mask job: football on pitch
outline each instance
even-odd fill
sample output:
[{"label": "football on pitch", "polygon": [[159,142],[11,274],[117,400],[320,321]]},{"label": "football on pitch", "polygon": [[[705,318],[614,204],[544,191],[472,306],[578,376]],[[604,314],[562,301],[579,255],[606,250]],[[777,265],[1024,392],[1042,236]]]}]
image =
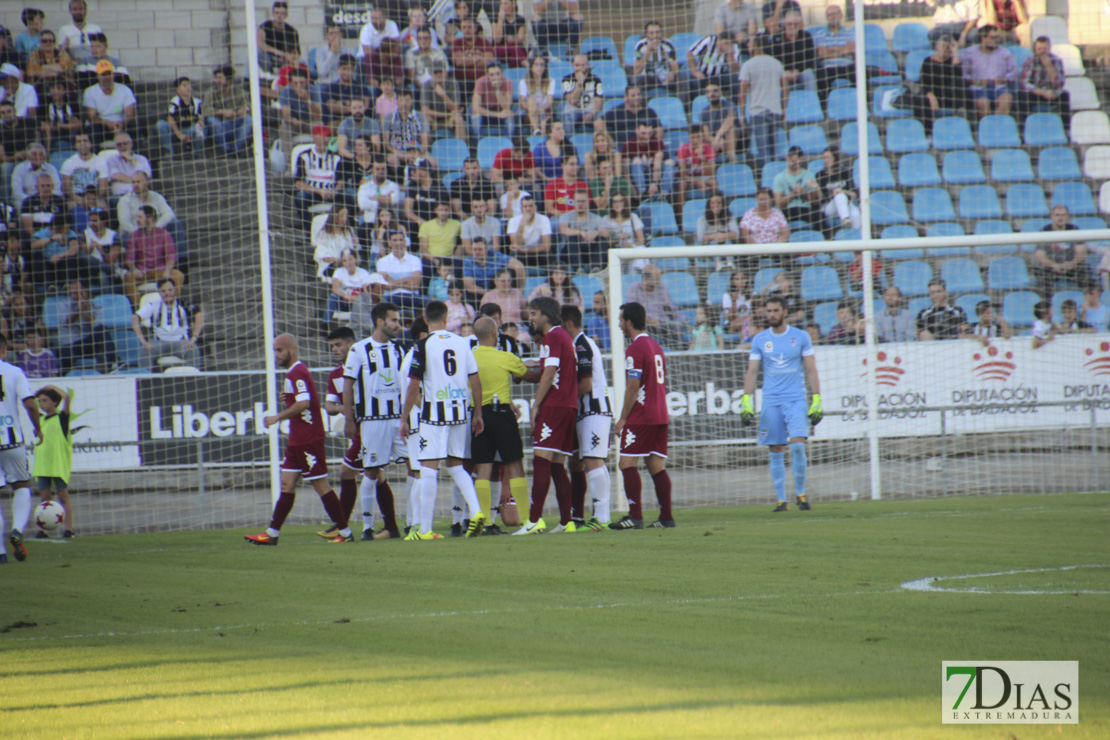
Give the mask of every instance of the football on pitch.
[{"label": "football on pitch", "polygon": [[54,530],[63,524],[65,512],[64,508],[58,501],[46,501],[41,503],[36,507],[34,512],[36,525],[45,530]]}]

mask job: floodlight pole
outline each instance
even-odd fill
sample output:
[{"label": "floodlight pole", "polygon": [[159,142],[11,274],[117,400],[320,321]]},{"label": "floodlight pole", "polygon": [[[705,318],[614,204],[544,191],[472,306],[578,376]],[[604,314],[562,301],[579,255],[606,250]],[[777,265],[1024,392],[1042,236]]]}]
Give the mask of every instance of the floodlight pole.
[{"label": "floodlight pole", "polygon": [[[275,335],[272,272],[270,253],[270,239],[265,172],[265,150],[262,132],[262,112],[257,37],[254,29],[258,28],[254,0],[244,0],[248,53],[255,183],[263,318],[263,352],[266,374],[266,407],[269,413],[276,413],[273,406],[277,400],[276,365],[273,349]],[[268,447],[271,500],[275,505],[280,494],[279,447],[279,434],[277,424],[268,433]]]},{"label": "floodlight pole", "polygon": [[870,180],[870,157],[869,148],[865,21],[863,0],[854,0],[855,67],[858,147],[859,151],[861,238],[865,245],[862,255],[862,274],[863,310],[865,321],[865,339],[867,356],[866,373],[867,430],[868,430],[871,499],[881,499],[881,482],[878,411],[878,392],[876,383],[877,353],[875,330],[874,301],[873,256],[869,243],[872,239]]}]

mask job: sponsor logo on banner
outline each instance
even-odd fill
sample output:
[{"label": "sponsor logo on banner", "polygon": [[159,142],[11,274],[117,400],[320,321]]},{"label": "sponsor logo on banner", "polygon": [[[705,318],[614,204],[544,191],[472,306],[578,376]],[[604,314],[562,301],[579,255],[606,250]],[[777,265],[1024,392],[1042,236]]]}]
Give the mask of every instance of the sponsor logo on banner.
[{"label": "sponsor logo on banner", "polygon": [[1084,363],[1084,368],[1090,375],[1099,376],[1110,376],[1110,342],[1101,342],[1097,348],[1089,348],[1085,350],[1085,356],[1094,358]]},{"label": "sponsor logo on banner", "polygon": [[989,346],[984,352],[976,352],[971,356],[976,363],[973,369],[974,376],[979,380],[994,381],[1007,381],[1018,367],[1013,361],[1013,353],[1009,351],[1003,353],[997,346]]},{"label": "sponsor logo on banner", "polygon": [[[1086,383],[1066,384],[1062,386],[1063,399],[1076,402],[1065,405],[1065,411],[1075,411],[1096,409],[1110,409],[1110,382],[1097,381]],[[1087,348],[1084,352],[1085,357],[1092,357],[1083,365],[1090,379],[1110,376],[1110,342],[1102,342],[1095,348]]]},{"label": "sponsor logo on banner", "polygon": [[[887,363],[877,365],[875,370],[876,384],[880,386],[885,386],[892,387],[897,386],[902,377],[906,371],[898,366],[902,364],[902,358],[897,356],[888,362],[888,356],[886,352],[881,351],[877,353],[877,359],[879,363]],[[861,363],[866,369],[859,375],[864,379],[867,375],[866,368],[868,361],[866,356]]]},{"label": "sponsor logo on banner", "polygon": [[942,724],[1079,724],[1079,702],[1078,661],[943,661],[942,666]]}]

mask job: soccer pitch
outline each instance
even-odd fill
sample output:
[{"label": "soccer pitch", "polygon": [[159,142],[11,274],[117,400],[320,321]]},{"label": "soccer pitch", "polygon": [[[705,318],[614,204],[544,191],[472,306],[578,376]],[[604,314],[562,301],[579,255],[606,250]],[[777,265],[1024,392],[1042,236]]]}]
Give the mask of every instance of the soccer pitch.
[{"label": "soccer pitch", "polygon": [[[1110,736],[1110,649],[1105,622],[1110,605],[1110,494],[970,497],[915,501],[816,503],[813,511],[771,515],[769,506],[675,510],[679,529],[332,545],[305,527],[287,527],[277,548],[251,547],[234,531],[90,537],[68,542],[28,541],[29,561],[0,566],[0,737],[93,738],[426,737],[783,738],[1105,738]],[[943,660],[1078,660],[1079,725],[942,726],[940,665]]]}]

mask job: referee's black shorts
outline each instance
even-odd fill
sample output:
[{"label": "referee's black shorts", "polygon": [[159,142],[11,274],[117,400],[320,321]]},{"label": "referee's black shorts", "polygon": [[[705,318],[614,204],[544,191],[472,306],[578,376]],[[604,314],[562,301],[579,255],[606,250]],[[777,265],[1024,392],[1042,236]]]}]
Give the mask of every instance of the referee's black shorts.
[{"label": "referee's black shorts", "polygon": [[[511,463],[523,459],[523,446],[516,417],[509,404],[501,404],[495,412],[493,405],[485,405],[481,408],[484,427],[482,434],[473,438],[471,453],[472,463],[479,464],[498,462]],[[496,459],[499,453],[500,459]]]}]

